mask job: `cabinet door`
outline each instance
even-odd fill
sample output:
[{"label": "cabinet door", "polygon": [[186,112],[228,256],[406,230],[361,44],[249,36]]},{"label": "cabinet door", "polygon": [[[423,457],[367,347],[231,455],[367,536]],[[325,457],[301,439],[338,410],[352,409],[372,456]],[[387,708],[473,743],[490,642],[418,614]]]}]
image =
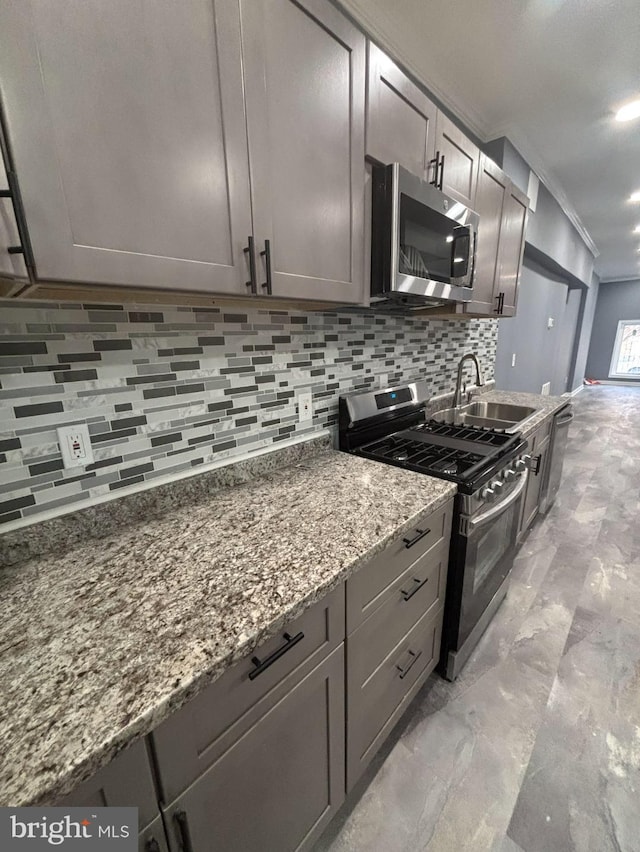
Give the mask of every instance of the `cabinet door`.
[{"label": "cabinet door", "polygon": [[535,518],[539,507],[540,493],[544,477],[544,469],[549,446],[549,439],[539,431],[530,442],[530,452],[532,459],[532,468],[529,472],[527,485],[521,513],[519,532],[519,537],[524,534]]},{"label": "cabinet door", "polygon": [[73,807],[137,807],[139,829],[143,829],[160,816],[151,768],[144,740],[139,740],[116,757],[111,763],[104,767],[62,799],[56,802],[56,806]]},{"label": "cabinet door", "polygon": [[511,182],[502,171],[490,158],[483,154],[480,158],[475,206],[480,218],[477,241],[475,276],[473,290],[473,301],[465,304],[465,313],[480,314],[494,314],[496,309],[495,292],[499,278],[499,250],[503,205],[506,191]]},{"label": "cabinet door", "polygon": [[436,149],[444,159],[443,172],[442,191],[474,209],[476,189],[479,150],[442,112],[438,111],[436,126]]},{"label": "cabinet door", "polygon": [[497,289],[504,294],[501,315],[506,316],[513,316],[516,311],[517,297],[525,240],[526,226],[528,210],[528,197],[511,183],[505,195],[502,217],[502,224],[500,236],[499,259],[499,285]]},{"label": "cabinet door", "polygon": [[[333,6],[322,0],[261,0],[240,0],[255,239],[259,253],[265,251],[265,241],[269,240],[272,295],[360,303],[364,295],[363,265],[365,37]],[[258,257],[259,292],[267,292],[267,255]]]},{"label": "cabinet door", "polygon": [[431,162],[435,154],[435,128],[437,108],[421,90],[377,47],[369,41],[368,46],[366,135],[366,155],[384,164],[397,162],[411,173],[424,180],[431,180],[434,166]]},{"label": "cabinet door", "polygon": [[[28,275],[22,254],[10,254],[8,250],[10,246],[19,246],[21,242],[17,227],[11,197],[0,197],[0,277],[18,278],[27,279]],[[2,157],[0,157],[0,191],[10,189]]]},{"label": "cabinet door", "polygon": [[[218,849],[227,852],[291,852],[310,848],[344,799],[344,653],[341,645],[279,701],[242,736],[190,787],[170,805],[165,814],[171,849],[175,852],[187,848],[200,852]],[[187,831],[192,845],[184,844]]]},{"label": "cabinet door", "polygon": [[62,0],[4,0],[0,5],[0,69],[8,126],[39,278],[190,290],[246,293],[247,261],[243,252],[251,226],[239,21],[236,4],[223,0]]}]

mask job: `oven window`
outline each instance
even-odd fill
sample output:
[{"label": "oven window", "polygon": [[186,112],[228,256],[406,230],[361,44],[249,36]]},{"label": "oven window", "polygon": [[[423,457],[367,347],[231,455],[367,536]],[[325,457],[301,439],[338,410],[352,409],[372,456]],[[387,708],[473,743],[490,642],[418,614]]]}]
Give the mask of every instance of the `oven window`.
[{"label": "oven window", "polygon": [[[486,530],[480,530],[478,534],[476,549],[475,568],[473,580],[473,591],[474,595],[500,561],[504,554],[511,546],[511,531],[514,520],[514,509],[504,512],[495,522],[487,524]],[[520,506],[520,501],[515,505]]]},{"label": "oven window", "polygon": [[[400,220],[399,273],[447,283],[453,278],[466,274],[467,263],[460,243],[454,241],[457,222],[401,193],[400,198]],[[451,257],[454,244],[460,249],[460,257]]]}]

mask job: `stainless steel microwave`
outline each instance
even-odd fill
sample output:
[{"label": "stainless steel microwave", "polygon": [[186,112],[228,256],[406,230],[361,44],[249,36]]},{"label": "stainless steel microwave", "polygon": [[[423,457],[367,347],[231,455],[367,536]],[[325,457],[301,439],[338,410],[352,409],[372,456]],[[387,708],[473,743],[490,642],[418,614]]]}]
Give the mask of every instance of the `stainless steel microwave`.
[{"label": "stainless steel microwave", "polygon": [[372,171],[371,306],[386,306],[391,302],[399,307],[412,308],[449,302],[463,302],[472,300],[475,265],[475,256],[479,215],[465,205],[446,195],[433,185],[420,180],[396,163],[386,166],[375,166]]}]

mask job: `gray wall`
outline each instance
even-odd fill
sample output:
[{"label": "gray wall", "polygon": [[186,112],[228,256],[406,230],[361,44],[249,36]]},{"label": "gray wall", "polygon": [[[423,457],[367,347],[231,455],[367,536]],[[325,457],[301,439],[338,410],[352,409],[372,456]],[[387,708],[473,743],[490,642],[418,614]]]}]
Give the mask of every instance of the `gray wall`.
[{"label": "gray wall", "polygon": [[[552,382],[551,394],[562,394],[565,390],[564,379],[571,370],[573,355],[573,346],[580,302],[564,281],[552,279],[541,267],[533,265],[525,256],[518,301],[518,311],[515,317],[499,321],[499,329],[495,373],[497,387],[501,389],[540,393],[543,383]],[[548,317],[554,318],[554,328],[547,329]],[[511,366],[513,353],[516,353],[516,367]]]},{"label": "gray wall", "polygon": [[[586,367],[586,377],[597,379],[608,379],[610,365],[618,322],[627,319],[640,319],[640,279],[632,281],[600,283]],[[640,382],[639,378],[628,380]]]},{"label": "gray wall", "polygon": [[581,386],[586,375],[586,364],[590,344],[599,288],[599,278],[594,274],[591,286],[583,294],[582,312],[578,319],[580,330],[577,348],[572,385],[572,391]]},{"label": "gray wall", "polygon": [[[527,227],[526,242],[578,280],[589,286],[592,278],[594,257],[558,203],[543,183],[540,183],[535,213],[530,211]],[[527,191],[529,167],[517,150],[505,136],[485,144],[484,149],[523,191]]]}]

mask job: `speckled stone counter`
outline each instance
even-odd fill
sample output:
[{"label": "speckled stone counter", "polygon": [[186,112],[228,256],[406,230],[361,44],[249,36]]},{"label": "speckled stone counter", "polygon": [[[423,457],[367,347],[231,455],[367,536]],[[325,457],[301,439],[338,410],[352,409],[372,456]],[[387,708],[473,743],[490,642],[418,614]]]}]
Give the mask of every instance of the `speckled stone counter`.
[{"label": "speckled stone counter", "polygon": [[527,406],[538,409],[537,413],[527,420],[523,427],[514,427],[514,431],[520,431],[525,439],[529,437],[545,420],[571,401],[569,397],[546,396],[528,393],[511,391],[491,390],[482,395],[482,399],[491,402],[495,402]]},{"label": "speckled stone counter", "polygon": [[325,449],[307,458],[243,484],[234,485],[146,520],[136,519],[117,532],[4,569],[0,576],[0,708],[0,805],[51,804],[112,759],[125,746],[150,730],[260,643],[323,596],[396,537],[455,494],[454,484]]}]

